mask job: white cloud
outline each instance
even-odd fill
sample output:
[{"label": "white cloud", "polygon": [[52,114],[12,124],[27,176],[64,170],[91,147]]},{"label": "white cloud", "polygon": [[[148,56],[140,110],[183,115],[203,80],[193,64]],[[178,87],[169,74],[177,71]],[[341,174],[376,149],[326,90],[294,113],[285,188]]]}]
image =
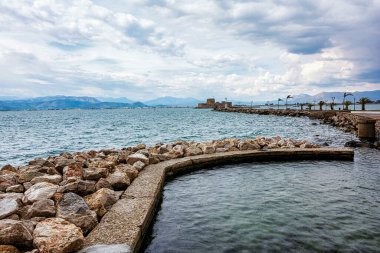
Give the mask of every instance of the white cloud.
[{"label": "white cloud", "polygon": [[380,33],[378,29],[380,4],[379,0],[369,2],[355,1],[297,1],[290,3],[271,1],[183,1],[175,0],[115,1],[85,0],[57,1],[53,0],[15,1],[0,0],[0,95],[33,96],[59,94],[101,96],[128,96],[132,99],[147,99],[165,95],[203,98],[209,96],[251,100],[276,98],[285,94],[312,93],[328,90],[359,90],[379,88]]}]

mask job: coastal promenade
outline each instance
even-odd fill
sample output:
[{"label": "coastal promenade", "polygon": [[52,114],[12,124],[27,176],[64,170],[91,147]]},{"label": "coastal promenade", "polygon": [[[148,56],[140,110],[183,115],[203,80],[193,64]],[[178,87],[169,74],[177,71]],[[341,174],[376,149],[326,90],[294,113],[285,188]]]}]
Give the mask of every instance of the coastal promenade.
[{"label": "coastal promenade", "polygon": [[297,148],[293,149],[276,149],[265,151],[251,150],[209,154],[175,159],[147,166],[133,182],[123,194],[121,198],[103,218],[96,228],[85,238],[85,246],[89,247],[81,252],[91,252],[99,247],[104,248],[106,244],[117,249],[124,249],[125,251],[138,252],[142,242],[155,215],[165,181],[166,178],[174,176],[204,168],[210,168],[216,165],[245,162],[260,161],[278,161],[301,160],[353,160],[354,154],[353,149],[339,148]]},{"label": "coastal promenade", "polygon": [[[373,134],[372,140],[380,140],[380,111],[352,111],[326,110],[287,110],[265,109],[258,109],[246,107],[231,107],[227,108],[216,108],[215,111],[226,112],[231,112],[252,114],[269,115],[283,116],[300,117],[308,117],[312,119],[318,119],[321,123],[325,124],[329,124],[338,128],[346,132],[350,132],[360,137],[361,137],[359,133],[360,124],[366,124],[370,123],[374,128],[369,131],[374,133]],[[380,148],[379,143],[376,141],[374,145],[368,145],[371,147]]]}]

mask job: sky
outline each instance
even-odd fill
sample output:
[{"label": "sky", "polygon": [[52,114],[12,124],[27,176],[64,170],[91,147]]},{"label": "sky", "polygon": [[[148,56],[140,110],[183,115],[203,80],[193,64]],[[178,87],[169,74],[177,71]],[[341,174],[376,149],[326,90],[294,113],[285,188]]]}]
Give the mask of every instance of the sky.
[{"label": "sky", "polygon": [[16,0],[0,0],[0,96],[30,97],[60,95],[104,97],[125,97],[135,100],[145,100],[163,96],[188,97],[203,99],[207,97],[224,98],[239,100],[271,100],[291,94],[315,94],[325,91],[359,91],[380,89],[380,0],[252,0],[193,0],[189,1],[165,0],[72,0]]}]

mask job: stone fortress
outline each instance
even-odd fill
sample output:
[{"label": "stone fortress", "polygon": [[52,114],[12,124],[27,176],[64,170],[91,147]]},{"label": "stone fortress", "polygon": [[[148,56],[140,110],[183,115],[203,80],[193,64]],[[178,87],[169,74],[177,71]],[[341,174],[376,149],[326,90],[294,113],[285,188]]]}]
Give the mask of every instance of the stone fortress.
[{"label": "stone fortress", "polygon": [[208,98],[206,101],[206,103],[199,103],[197,107],[199,109],[206,109],[223,108],[228,108],[232,107],[232,102],[223,101],[221,102],[216,102],[214,98]]}]

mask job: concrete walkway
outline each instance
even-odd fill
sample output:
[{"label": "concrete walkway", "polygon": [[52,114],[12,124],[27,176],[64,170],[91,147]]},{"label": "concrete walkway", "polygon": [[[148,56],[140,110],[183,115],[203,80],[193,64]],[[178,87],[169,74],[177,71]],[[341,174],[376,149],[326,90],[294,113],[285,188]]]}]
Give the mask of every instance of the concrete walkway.
[{"label": "concrete walkway", "polygon": [[294,149],[273,149],[266,151],[238,151],[195,156],[175,159],[147,166],[132,183],[123,194],[122,197],[102,219],[98,226],[86,237],[85,246],[104,245],[128,245],[132,252],[138,252],[144,237],[147,232],[151,222],[155,215],[156,209],[159,202],[166,177],[184,173],[189,171],[193,171],[201,168],[210,167],[220,164],[246,162],[259,161],[263,160],[270,161],[281,160],[285,161],[292,160],[353,160],[355,152],[351,149],[318,148],[312,149],[305,149],[298,148]]}]

